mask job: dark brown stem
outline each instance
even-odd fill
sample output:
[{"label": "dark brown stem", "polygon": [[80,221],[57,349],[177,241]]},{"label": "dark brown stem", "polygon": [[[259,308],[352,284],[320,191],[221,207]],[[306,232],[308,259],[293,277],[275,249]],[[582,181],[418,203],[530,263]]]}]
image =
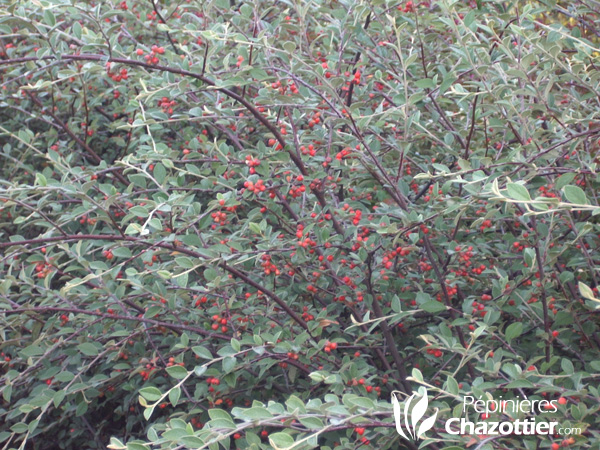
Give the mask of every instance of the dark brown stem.
[{"label": "dark brown stem", "polygon": [[467,138],[465,149],[465,154],[464,158],[467,160],[469,155],[469,151],[471,142],[475,127],[476,112],[478,97],[480,96],[476,95],[475,96],[473,102],[472,108],[472,112],[470,128],[469,134]]},{"label": "dark brown stem", "polygon": [[[550,320],[548,310],[548,305],[546,293],[544,285],[545,276],[544,267],[544,260],[542,257],[539,247],[539,237],[537,234],[537,226],[535,216],[532,216],[531,223],[531,227],[536,233],[536,239],[534,248],[540,277],[540,288],[543,313],[544,328],[546,333],[545,352],[545,357],[546,363],[550,363],[550,335],[551,337]],[[550,369],[548,368],[546,372]]]},{"label": "dark brown stem", "polygon": [[7,310],[0,310],[0,314],[16,314],[26,312],[61,312],[90,315],[107,319],[136,321],[175,330],[189,331],[197,333],[203,336],[224,340],[231,341],[231,336],[210,332],[201,328],[192,326],[169,323],[147,318],[105,313],[76,308],[62,307],[35,307],[31,308],[22,308]]},{"label": "dark brown stem", "polygon": [[[439,268],[438,264],[433,255],[432,247],[429,238],[425,235],[424,242],[426,251],[439,283],[443,294],[445,305],[449,310],[452,321],[456,318],[456,314],[447,291],[446,284],[444,280],[444,277]],[[457,334],[462,346],[466,349],[467,347],[466,341],[463,333],[460,327],[453,327]],[[472,379],[475,379],[475,372],[469,360],[466,364],[467,369]]]},{"label": "dark brown stem", "polygon": [[[18,245],[41,244],[49,242],[81,240],[96,240],[119,241],[124,241],[137,243],[141,245],[153,246],[180,252],[187,255],[202,259],[208,259],[205,255],[183,247],[165,243],[153,243],[129,236],[111,235],[85,235],[72,235],[56,237],[51,237],[39,239],[34,239],[11,242],[0,243],[0,248],[5,248]],[[237,269],[228,265],[224,262],[221,262],[216,265],[225,270],[234,276],[239,278],[263,293],[274,301],[297,323],[308,332],[308,326],[305,321],[292,310],[282,299],[269,289],[261,285]]]},{"label": "dark brown stem", "polygon": [[[157,2],[153,1],[155,0],[149,0],[152,5],[154,12],[155,12],[162,23],[166,24],[166,20],[164,18],[161,14],[157,6]],[[169,32],[165,31],[166,35],[173,49],[176,54],[181,54],[175,45],[175,44]]]},{"label": "dark brown stem", "polygon": [[[390,352],[399,375],[398,383],[401,385],[405,393],[410,392],[410,387],[406,381],[407,375],[404,365],[404,362],[398,351],[394,337],[386,320],[381,320],[380,324],[388,348]],[[369,253],[366,261],[368,272],[366,280],[367,289],[371,297],[372,305],[374,314],[377,319],[383,319],[384,315],[372,285],[372,270],[371,266],[373,253]]]}]

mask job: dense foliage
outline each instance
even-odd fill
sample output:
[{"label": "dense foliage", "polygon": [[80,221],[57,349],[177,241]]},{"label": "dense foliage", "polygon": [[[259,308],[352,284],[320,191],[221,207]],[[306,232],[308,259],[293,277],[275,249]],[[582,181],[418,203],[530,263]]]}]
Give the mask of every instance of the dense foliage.
[{"label": "dense foliage", "polygon": [[562,400],[553,419],[581,431],[571,436],[514,436],[487,438],[475,448],[600,448],[598,375],[600,370],[598,179],[600,120],[599,2],[593,1],[440,1],[350,0],[280,1],[259,0],[149,1],[0,0],[0,445],[4,448],[106,448],[117,449],[418,448],[397,435],[391,407],[392,390],[404,398],[421,386],[428,387],[430,411],[439,408],[436,424],[423,443],[434,449],[471,447],[479,437],[446,434],[444,420],[460,416],[463,396]]}]

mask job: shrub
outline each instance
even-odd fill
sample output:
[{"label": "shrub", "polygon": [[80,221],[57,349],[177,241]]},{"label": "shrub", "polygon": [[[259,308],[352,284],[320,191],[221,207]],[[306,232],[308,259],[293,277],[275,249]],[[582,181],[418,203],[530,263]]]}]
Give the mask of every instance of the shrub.
[{"label": "shrub", "polygon": [[397,390],[401,400],[424,385],[439,415],[425,442],[431,449],[463,448],[479,441],[477,436],[447,434],[443,421],[463,415],[459,404],[465,396],[562,401],[553,417],[564,426],[582,429],[575,436],[487,436],[476,448],[598,448],[598,401],[598,199],[598,13],[584,2],[409,1],[207,2],[3,1],[0,12],[1,156],[0,352],[0,441],[5,448],[163,448],[418,448],[397,434],[390,395]]}]

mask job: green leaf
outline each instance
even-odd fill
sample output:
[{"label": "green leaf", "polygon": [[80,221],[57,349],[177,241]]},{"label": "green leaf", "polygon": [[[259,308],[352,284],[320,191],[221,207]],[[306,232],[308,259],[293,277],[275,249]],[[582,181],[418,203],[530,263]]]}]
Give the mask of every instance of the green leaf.
[{"label": "green leaf", "polygon": [[427,89],[431,89],[435,88],[435,84],[433,80],[429,78],[424,78],[426,79],[421,79],[415,82],[416,86],[420,88]]},{"label": "green leaf", "polygon": [[561,367],[564,372],[568,375],[572,375],[575,371],[573,363],[568,359],[564,357],[561,361]]},{"label": "green leaf", "polygon": [[146,420],[149,420],[154,410],[154,407],[145,408],[143,412],[143,415]]},{"label": "green leaf", "polygon": [[299,419],[300,423],[308,429],[319,430],[323,429],[324,425],[323,421],[320,418],[316,417],[304,417],[306,418],[301,418]]},{"label": "green leaf", "polygon": [[194,370],[195,375],[199,377],[203,375],[206,371],[207,370],[207,366],[205,365],[198,365],[200,366],[196,366]]},{"label": "green leaf", "polygon": [[511,324],[506,328],[505,333],[505,337],[508,342],[509,342],[516,338],[520,336],[523,330],[523,324],[520,322],[516,322]]},{"label": "green leaf", "polygon": [[194,346],[193,348],[192,346],[192,351],[198,356],[204,359],[211,360],[214,358],[213,357],[209,350],[204,347],[200,346]]},{"label": "green leaf", "polygon": [[225,374],[229,373],[235,368],[236,362],[236,358],[234,357],[228,356],[223,359],[222,364],[222,370]]},{"label": "green leaf", "polygon": [[20,353],[23,357],[27,358],[29,357],[38,356],[44,354],[44,350],[39,346],[37,345],[32,345],[23,349]]},{"label": "green leaf", "polygon": [[164,309],[162,306],[154,305],[150,307],[149,307],[144,314],[145,319],[146,318],[152,318],[161,313]]},{"label": "green leaf", "polygon": [[183,273],[176,275],[174,279],[177,285],[182,288],[186,288],[188,283],[189,277],[189,273],[183,272]]},{"label": "green leaf", "polygon": [[595,297],[592,289],[588,286],[582,282],[578,282],[578,287],[580,292],[583,297],[593,301],[600,302],[600,300]]},{"label": "green leaf", "polygon": [[459,387],[457,382],[456,381],[452,376],[448,376],[447,381],[447,391],[454,395],[458,395],[459,391]]},{"label": "green leaf", "polygon": [[435,313],[439,312],[444,311],[447,309],[445,305],[441,302],[439,302],[434,300],[430,300],[420,305],[419,304],[420,308],[427,312],[431,313]]},{"label": "green leaf", "polygon": [[78,417],[85,415],[88,410],[89,406],[87,402],[82,400],[77,405],[76,411],[75,412],[75,416]]},{"label": "green leaf", "polygon": [[187,448],[199,448],[203,446],[205,442],[204,440],[198,437],[194,436],[186,436],[180,438],[180,442]]},{"label": "green leaf", "polygon": [[144,218],[148,217],[149,213],[147,209],[147,208],[140,206],[134,206],[131,208],[129,208],[128,212],[136,216]]},{"label": "green leaf", "polygon": [[[2,395],[3,399],[8,403],[10,402],[12,394],[12,385],[10,384],[8,385],[7,385],[3,388]],[[58,391],[61,392],[65,392],[63,391]]]},{"label": "green leaf", "polygon": [[555,188],[559,190],[573,181],[576,175],[575,173],[571,172],[570,173],[566,173],[562,175],[557,179],[555,184]]},{"label": "green leaf", "polygon": [[117,439],[111,436],[109,445],[107,447],[108,449],[117,450],[125,450],[127,446]]},{"label": "green leaf", "polygon": [[166,170],[163,164],[159,162],[155,166],[153,171],[153,175],[157,182],[162,185],[164,180],[165,180],[166,174]]},{"label": "green leaf", "polygon": [[522,185],[515,183],[507,183],[507,192],[508,196],[512,199],[526,202],[531,200],[528,190]]},{"label": "green leaf", "polygon": [[531,248],[526,248],[523,253],[525,261],[525,262],[529,268],[533,267],[536,256],[535,254],[535,250]]},{"label": "green leaf", "polygon": [[422,373],[419,369],[415,368],[413,368],[411,372],[411,377],[420,382],[422,382],[424,379]]},{"label": "green leaf", "polygon": [[77,347],[81,353],[82,353],[87,356],[97,356],[99,352],[98,348],[94,344],[90,343],[83,343],[77,346]]},{"label": "green leaf", "polygon": [[243,415],[251,419],[261,420],[262,419],[268,419],[273,417],[273,416],[266,408],[262,407],[251,407],[253,408],[246,409],[243,411]]},{"label": "green leaf", "polygon": [[54,15],[50,10],[51,9],[45,9],[43,16],[44,22],[51,27],[54,27],[56,24],[56,19]]},{"label": "green leaf", "polygon": [[291,447],[294,443],[294,438],[287,433],[283,432],[277,432],[269,435],[269,441],[272,447],[273,447],[277,450]]},{"label": "green leaf", "polygon": [[179,441],[181,438],[192,435],[187,429],[183,428],[175,428],[166,431],[162,434],[162,438],[174,441]]},{"label": "green leaf", "polygon": [[574,276],[573,272],[567,271],[565,271],[561,273],[559,277],[560,282],[563,283],[563,284],[571,281],[574,280]]},{"label": "green leaf", "polygon": [[179,387],[174,387],[174,388],[170,390],[168,397],[170,402],[173,407],[176,407],[178,403],[181,393],[181,388]]},{"label": "green leaf", "polygon": [[445,75],[439,88],[439,95],[443,94],[454,82],[458,79],[454,72],[450,72]]},{"label": "green leaf", "polygon": [[66,395],[66,392],[63,390],[56,392],[53,397],[53,403],[55,408],[59,408],[58,407],[62,402],[64,399]]},{"label": "green leaf", "polygon": [[162,396],[162,394],[160,390],[155,387],[148,387],[140,389],[139,394],[147,400],[153,402],[159,400]]},{"label": "green leaf", "polygon": [[581,188],[577,186],[568,185],[563,188],[564,195],[568,202],[580,205],[588,205],[589,203],[585,193]]},{"label": "green leaf", "polygon": [[506,387],[508,389],[530,388],[534,387],[533,383],[528,380],[522,379],[518,379],[520,380],[515,380],[507,384]]},{"label": "green leaf", "polygon": [[205,279],[210,282],[211,281],[213,281],[217,276],[217,271],[211,268],[209,268],[205,270],[203,274]]},{"label": "green leaf", "polygon": [[132,253],[130,249],[129,248],[122,246],[121,246],[111,249],[111,251],[115,257],[116,256],[122,258],[128,258],[132,257]]},{"label": "green leaf", "polygon": [[41,173],[37,173],[36,175],[36,179],[35,184],[43,187],[47,186],[47,181],[46,177],[42,174]]},{"label": "green leaf", "polygon": [[139,443],[129,442],[128,442],[126,446],[126,449],[129,450],[149,450],[149,448],[147,445]]},{"label": "green leaf", "polygon": [[211,409],[208,411],[209,417],[213,420],[220,419],[229,422],[233,423],[233,420],[230,414],[226,411],[221,409],[218,409],[214,408],[216,409]]},{"label": "green leaf", "polygon": [[188,375],[188,371],[183,367],[179,365],[172,365],[174,366],[167,367],[166,370],[169,375],[176,379],[180,380],[184,378]]},{"label": "green leaf", "polygon": [[249,222],[248,225],[251,231],[256,234],[259,235],[261,234],[261,230],[258,224],[253,222]]},{"label": "green leaf", "polygon": [[81,39],[82,33],[82,28],[79,22],[75,21],[73,24],[72,29],[74,35],[77,39]]},{"label": "green leaf", "polygon": [[190,257],[178,257],[174,259],[176,263],[179,267],[181,267],[185,269],[190,269],[194,267],[194,264]]},{"label": "green leaf", "polygon": [[10,430],[18,434],[24,433],[28,431],[28,427],[27,424],[21,422],[11,426]]}]

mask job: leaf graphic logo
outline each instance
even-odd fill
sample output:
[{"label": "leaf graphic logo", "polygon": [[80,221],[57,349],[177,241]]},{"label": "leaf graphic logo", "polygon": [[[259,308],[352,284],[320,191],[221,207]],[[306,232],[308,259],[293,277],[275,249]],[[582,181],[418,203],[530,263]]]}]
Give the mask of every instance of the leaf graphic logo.
[{"label": "leaf graphic logo", "polygon": [[[417,393],[413,392],[413,394],[406,400],[403,413],[395,393],[392,393],[392,401],[397,433],[408,440],[415,440],[422,439],[422,435],[433,427],[438,413],[437,408],[434,415],[422,421],[421,421],[428,407],[428,398],[427,389],[425,388],[420,400],[411,408],[411,404]],[[404,417],[404,428],[402,424],[402,417]],[[409,424],[409,415],[411,419],[411,427]]]}]

